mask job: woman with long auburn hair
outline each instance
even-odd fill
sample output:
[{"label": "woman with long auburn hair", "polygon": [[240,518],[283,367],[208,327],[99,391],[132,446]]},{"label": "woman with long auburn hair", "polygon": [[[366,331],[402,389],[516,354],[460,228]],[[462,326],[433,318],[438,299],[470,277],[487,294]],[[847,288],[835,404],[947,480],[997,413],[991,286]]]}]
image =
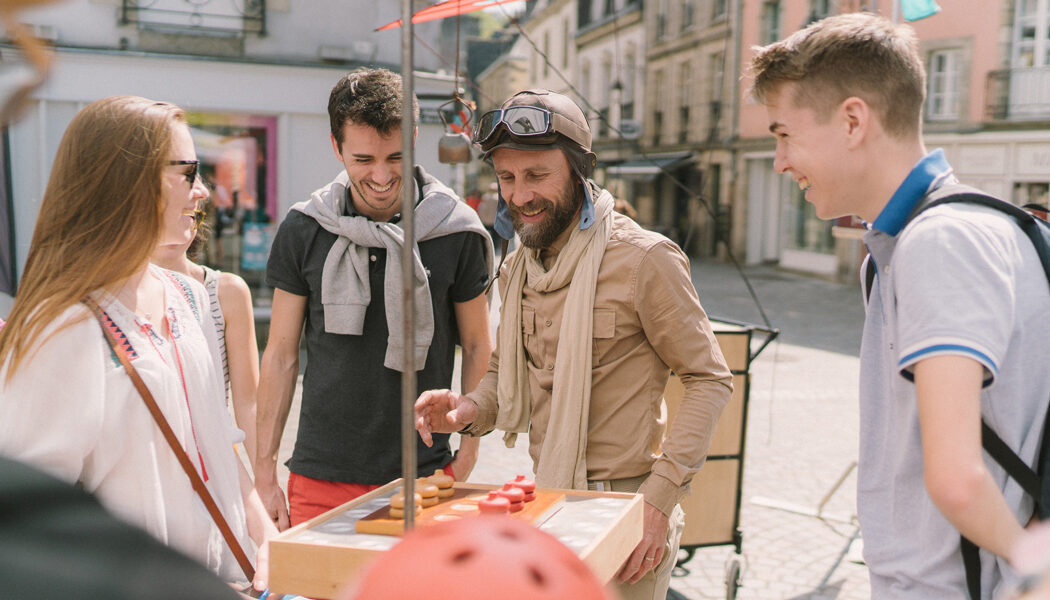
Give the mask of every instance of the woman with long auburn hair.
[{"label": "woman with long auburn hair", "polygon": [[[76,115],[62,138],[42,202],[22,280],[5,328],[0,329],[0,454],[32,464],[96,495],[109,510],[201,562],[231,583],[245,578],[233,555],[121,362],[128,362],[146,385],[185,454],[211,494],[249,560],[256,553],[249,537],[265,549],[264,540],[276,532],[232,447],[239,434],[226,411],[223,375],[216,361],[217,342],[206,290],[191,278],[149,264],[157,244],[185,244],[194,236],[198,206],[208,195],[196,172],[199,165],[183,111],[174,105],[135,97],[110,97],[89,104]],[[266,578],[265,552],[260,552],[254,586],[263,590]],[[108,343],[106,331],[117,341],[116,351]]]}]

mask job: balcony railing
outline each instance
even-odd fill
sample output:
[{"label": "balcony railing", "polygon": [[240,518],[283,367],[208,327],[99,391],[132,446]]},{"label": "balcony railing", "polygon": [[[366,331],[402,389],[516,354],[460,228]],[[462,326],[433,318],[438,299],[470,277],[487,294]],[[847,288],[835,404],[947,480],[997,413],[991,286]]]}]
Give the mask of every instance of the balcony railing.
[{"label": "balcony railing", "polygon": [[122,25],[135,24],[144,29],[152,29],[177,33],[244,34],[266,35],[266,0],[122,0],[120,19]]},{"label": "balcony railing", "polygon": [[993,120],[1018,120],[1050,118],[1050,67],[1027,67],[992,71],[988,74],[986,86],[986,118]]}]

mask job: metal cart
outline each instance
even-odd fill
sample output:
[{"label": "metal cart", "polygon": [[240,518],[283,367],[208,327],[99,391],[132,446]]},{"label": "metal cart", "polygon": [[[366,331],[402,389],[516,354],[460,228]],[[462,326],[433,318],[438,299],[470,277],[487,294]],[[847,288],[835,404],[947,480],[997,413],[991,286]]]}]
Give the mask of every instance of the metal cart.
[{"label": "metal cart", "polygon": [[[733,600],[741,583],[741,556],[742,534],[739,528],[744,455],[749,399],[751,362],[778,336],[779,330],[724,319],[710,318],[713,330],[732,374],[734,390],[730,401],[723,412],[711,443],[706,463],[691,484],[691,494],[682,499],[681,505],[685,513],[685,522],[680,548],[687,554],[676,563],[681,566],[692,559],[697,548],[730,545],[734,546],[734,555],[727,561],[725,575],[726,599]],[[672,374],[664,394],[668,412],[668,423],[672,422],[680,404],[684,388],[678,378]],[[756,333],[765,337],[754,341]],[[752,341],[759,345],[752,351]]]}]

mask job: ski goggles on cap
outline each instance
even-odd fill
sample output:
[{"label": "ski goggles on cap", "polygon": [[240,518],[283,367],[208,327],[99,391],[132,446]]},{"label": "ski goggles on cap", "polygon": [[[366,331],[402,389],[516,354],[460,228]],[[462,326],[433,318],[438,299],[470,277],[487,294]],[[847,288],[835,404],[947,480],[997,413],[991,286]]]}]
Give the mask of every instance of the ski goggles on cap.
[{"label": "ski goggles on cap", "polygon": [[496,139],[496,135],[502,125],[508,133],[517,138],[523,138],[540,143],[552,141],[559,133],[583,147],[589,146],[589,140],[583,136],[578,125],[567,118],[541,107],[523,105],[489,111],[480,117],[473,142],[482,146]]}]

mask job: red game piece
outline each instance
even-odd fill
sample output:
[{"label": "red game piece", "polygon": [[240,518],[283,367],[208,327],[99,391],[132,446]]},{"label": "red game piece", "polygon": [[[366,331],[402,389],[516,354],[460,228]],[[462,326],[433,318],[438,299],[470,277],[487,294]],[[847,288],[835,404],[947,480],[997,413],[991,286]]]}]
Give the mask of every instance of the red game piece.
[{"label": "red game piece", "polygon": [[526,479],[524,475],[519,474],[513,481],[508,482],[509,485],[519,488],[524,492],[524,502],[532,502],[535,498],[535,491],[536,485],[534,481]]},{"label": "red game piece", "polygon": [[499,495],[507,499],[510,503],[510,512],[512,513],[517,512],[523,509],[525,493],[519,488],[515,487],[508,482],[504,486],[503,488],[496,491]]},{"label": "red game piece", "polygon": [[510,510],[511,502],[507,499],[494,490],[489,492],[488,498],[480,500],[478,504],[480,512],[484,514],[507,514]]}]

